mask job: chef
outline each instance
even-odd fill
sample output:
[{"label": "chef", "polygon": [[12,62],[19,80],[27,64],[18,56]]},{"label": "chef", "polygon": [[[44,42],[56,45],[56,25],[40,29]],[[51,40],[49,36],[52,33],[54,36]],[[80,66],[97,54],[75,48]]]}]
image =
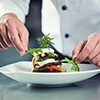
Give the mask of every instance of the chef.
[{"label": "chef", "polygon": [[[42,0],[42,27],[41,29],[43,33],[47,35],[49,33],[54,39],[55,44],[54,47],[57,51],[63,55],[66,55],[70,57],[73,56],[72,60],[76,58],[75,63],[77,64],[85,60],[90,62],[90,63],[94,64],[99,67],[100,67],[100,19],[100,0]],[[24,55],[26,50],[27,50],[28,44],[29,33],[25,26],[24,25],[25,21],[25,17],[28,13],[30,0],[1,0],[0,3],[0,13],[1,18],[0,19],[0,48],[1,50],[8,49],[13,46],[17,49],[20,54]]]}]

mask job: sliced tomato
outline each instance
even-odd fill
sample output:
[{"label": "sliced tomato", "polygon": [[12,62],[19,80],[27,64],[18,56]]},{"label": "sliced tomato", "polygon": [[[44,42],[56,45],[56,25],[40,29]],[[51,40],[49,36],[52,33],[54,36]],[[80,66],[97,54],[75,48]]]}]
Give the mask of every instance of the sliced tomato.
[{"label": "sliced tomato", "polygon": [[53,65],[49,66],[47,66],[44,68],[51,69],[60,70],[57,66]]}]

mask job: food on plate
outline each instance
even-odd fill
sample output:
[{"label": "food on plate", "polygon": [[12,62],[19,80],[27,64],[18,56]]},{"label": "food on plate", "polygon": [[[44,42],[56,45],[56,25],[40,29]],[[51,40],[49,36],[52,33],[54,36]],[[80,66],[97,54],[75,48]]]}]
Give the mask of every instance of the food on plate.
[{"label": "food on plate", "polygon": [[50,49],[44,48],[40,49],[42,50],[42,52],[38,52],[38,55],[37,53],[33,53],[33,57],[34,56],[32,60],[32,67],[33,65],[31,72],[65,72],[64,68],[63,67],[61,62],[60,61],[56,61],[55,58],[56,57],[59,55],[55,54],[53,49],[49,48]]},{"label": "food on plate", "polygon": [[[57,53],[56,55],[55,52],[52,48],[51,49],[49,45],[52,44],[54,45],[54,43],[50,41],[54,39],[49,37],[50,34],[46,35],[48,36],[44,36],[37,39],[38,43],[39,41],[40,47],[40,48],[33,48],[33,49],[31,48],[25,52],[27,53],[31,53],[33,55],[32,64],[32,70],[31,68],[30,72],[66,72],[66,70],[63,66],[62,63],[65,62],[68,64],[71,64],[69,63],[73,64],[72,68],[71,69],[76,71],[80,71],[79,70],[78,64],[77,66],[74,62],[74,60],[70,60],[67,58],[60,60],[62,61],[58,60],[55,60],[55,57],[58,57]],[[42,46],[44,48],[41,48]]]}]

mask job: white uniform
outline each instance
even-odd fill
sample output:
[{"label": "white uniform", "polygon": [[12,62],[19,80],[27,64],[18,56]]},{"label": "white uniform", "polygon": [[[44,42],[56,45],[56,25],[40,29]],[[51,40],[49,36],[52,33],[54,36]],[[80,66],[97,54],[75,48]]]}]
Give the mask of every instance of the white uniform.
[{"label": "white uniform", "polygon": [[[65,55],[69,55],[70,56],[72,55],[72,51],[76,44],[81,40],[85,39],[91,34],[95,32],[100,33],[100,0],[43,0],[42,7],[42,32],[45,34],[51,33],[51,37],[54,37],[55,47],[59,52]],[[28,12],[28,10],[29,0],[1,0],[0,3],[0,9],[3,8],[3,10],[0,10],[1,17],[4,13],[8,13],[11,12],[17,14],[17,15],[24,23],[24,17]],[[3,4],[6,4],[6,6],[1,5]]]},{"label": "white uniform", "polygon": [[4,14],[9,13],[13,13],[17,15],[20,20],[24,23],[25,21],[25,15],[29,14],[28,13],[30,0],[0,0],[0,16],[1,18]]},{"label": "white uniform", "polygon": [[42,18],[42,32],[46,34],[51,33],[51,36],[54,37],[55,47],[58,51],[66,55],[72,56],[72,51],[77,43],[78,42],[84,39],[85,39],[91,34],[95,32],[96,32],[100,33],[100,0],[43,0]]}]

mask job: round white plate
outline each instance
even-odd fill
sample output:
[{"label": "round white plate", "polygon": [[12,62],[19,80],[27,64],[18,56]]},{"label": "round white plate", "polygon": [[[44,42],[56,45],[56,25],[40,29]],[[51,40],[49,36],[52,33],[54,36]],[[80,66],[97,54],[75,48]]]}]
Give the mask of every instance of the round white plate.
[{"label": "round white plate", "polygon": [[74,71],[71,70],[71,66],[73,65],[69,65],[64,63],[63,66],[66,67],[67,71],[66,73],[38,73],[34,72],[32,73],[28,71],[30,70],[32,65],[31,66],[31,62],[26,61],[22,61],[20,62],[19,62],[12,64],[4,66],[0,68],[0,72],[9,77],[13,79],[18,81],[27,83],[31,83],[35,85],[62,85],[67,84],[65,85],[72,83],[78,82],[89,78],[92,77],[100,72],[100,68],[97,67],[93,65],[89,64],[79,64],[80,70],[80,72]]}]

